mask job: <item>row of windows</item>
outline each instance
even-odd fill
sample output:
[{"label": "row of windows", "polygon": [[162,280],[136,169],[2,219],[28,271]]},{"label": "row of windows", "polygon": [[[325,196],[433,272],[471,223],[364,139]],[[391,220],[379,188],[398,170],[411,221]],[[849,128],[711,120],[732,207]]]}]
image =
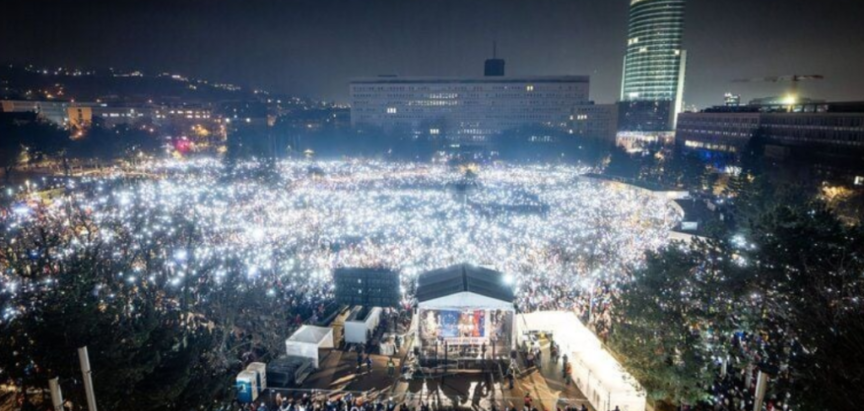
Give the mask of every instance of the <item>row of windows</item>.
[{"label": "row of windows", "polygon": [[394,85],[365,85],[351,84],[352,91],[359,92],[369,92],[382,91],[397,92],[414,91],[447,93],[475,91],[473,92],[490,91],[570,91],[588,87],[584,83],[576,84],[539,84],[523,83],[525,84],[501,85],[490,85],[492,84],[473,86],[447,85],[404,85],[400,86]]},{"label": "row of windows", "polygon": [[588,98],[586,94],[563,93],[494,93],[482,95],[476,94],[470,94],[464,95],[460,98],[442,99],[429,96],[430,95],[415,93],[355,93],[351,98],[358,99],[373,99],[377,100],[386,99],[415,100],[442,101],[452,101],[457,100],[468,101],[472,100],[511,99],[553,100],[567,100],[579,98],[584,99]]}]

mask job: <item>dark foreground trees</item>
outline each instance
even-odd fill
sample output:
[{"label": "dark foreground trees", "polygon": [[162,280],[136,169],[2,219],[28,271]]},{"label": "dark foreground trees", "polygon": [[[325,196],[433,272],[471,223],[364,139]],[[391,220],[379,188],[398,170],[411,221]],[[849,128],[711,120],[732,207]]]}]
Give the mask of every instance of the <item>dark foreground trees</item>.
[{"label": "dark foreground trees", "polygon": [[4,114],[0,119],[0,165],[3,169],[5,183],[10,183],[14,173],[18,167],[40,161],[49,156],[62,156],[69,140],[67,132],[46,121],[40,119],[34,114],[30,113],[16,114]]},{"label": "dark foreground trees", "polygon": [[[724,400],[733,394],[721,388],[726,384],[740,385],[745,398],[752,392],[747,373],[762,369],[771,379],[766,399],[775,405],[790,404],[799,409],[853,409],[864,402],[864,353],[864,232],[860,227],[844,225],[820,202],[800,205],[780,205],[769,209],[752,225],[746,236],[733,233],[718,234],[715,239],[696,242],[688,246],[673,245],[649,256],[646,267],[634,273],[633,282],[623,288],[616,302],[616,322],[611,344],[625,357],[625,364],[643,383],[652,396],[678,404],[710,403]],[[723,369],[729,372],[726,380],[720,376]]]},{"label": "dark foreground trees", "polygon": [[[105,220],[98,231],[86,212],[75,212],[66,224],[31,225],[11,227],[0,235],[0,263],[4,288],[0,294],[0,382],[16,386],[20,393],[47,389],[48,379],[59,377],[64,396],[80,408],[86,404],[77,355],[77,347],[88,346],[98,407],[115,410],[171,410],[208,409],[230,400],[232,378],[241,367],[243,359],[269,358],[282,346],[290,313],[276,285],[248,279],[232,270],[217,276],[216,268],[197,260],[195,246],[200,228],[182,223],[188,216],[181,212],[169,217],[178,223],[169,228],[156,226],[135,212],[130,220]],[[145,239],[135,233],[153,229],[153,237]],[[74,197],[66,197],[71,209],[78,210]],[[225,261],[227,267],[241,266],[240,262]],[[38,394],[27,398],[38,403]]]}]

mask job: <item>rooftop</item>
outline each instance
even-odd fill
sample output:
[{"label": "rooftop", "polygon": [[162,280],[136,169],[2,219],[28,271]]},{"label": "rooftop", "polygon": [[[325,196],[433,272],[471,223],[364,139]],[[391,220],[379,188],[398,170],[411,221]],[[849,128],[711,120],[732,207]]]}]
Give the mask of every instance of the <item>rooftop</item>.
[{"label": "rooftop", "polygon": [[514,293],[512,288],[505,280],[505,275],[497,271],[468,264],[460,264],[423,273],[418,278],[416,295],[419,302],[426,301],[462,292],[469,292],[511,303],[514,299]]},{"label": "rooftop", "polygon": [[351,84],[408,84],[412,83],[433,84],[457,83],[468,84],[513,83],[589,83],[590,76],[565,75],[559,76],[500,76],[478,77],[424,77],[420,76],[404,77],[392,75],[383,76],[352,79]]}]

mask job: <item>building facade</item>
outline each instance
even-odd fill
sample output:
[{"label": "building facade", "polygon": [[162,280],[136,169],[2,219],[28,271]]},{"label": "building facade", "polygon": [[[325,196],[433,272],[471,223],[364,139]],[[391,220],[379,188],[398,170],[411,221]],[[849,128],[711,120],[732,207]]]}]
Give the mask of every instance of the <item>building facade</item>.
[{"label": "building facade", "polygon": [[689,149],[736,154],[756,138],[764,148],[764,156],[779,160],[801,161],[818,165],[825,169],[833,169],[861,174],[864,170],[864,102],[840,103],[824,103],[820,102],[781,107],[774,105],[719,106],[696,113],[681,113],[675,139]]},{"label": "building facade", "polygon": [[683,100],[684,78],[686,67],[686,51],[682,49],[684,25],[685,0],[631,0],[628,30],[628,43],[625,57],[620,98],[622,102],[651,102],[652,104],[626,104],[621,106],[621,110],[630,111],[646,111],[642,113],[633,113],[630,117],[641,119],[651,118],[647,121],[621,123],[622,130],[631,131],[668,131],[674,129],[675,115],[681,111]]},{"label": "building facade", "polygon": [[730,147],[742,147],[758,135],[765,143],[793,147],[817,146],[824,149],[832,148],[838,151],[849,150],[864,150],[864,103],[817,103],[792,106],[781,108],[774,106],[751,105],[736,107],[716,107],[696,113],[681,113],[676,138],[681,141],[720,143]]},{"label": "building facade", "polygon": [[591,104],[574,106],[570,120],[569,133],[576,136],[601,139],[614,144],[618,126],[618,104]]},{"label": "building facade", "polygon": [[354,127],[372,126],[386,130],[404,130],[415,134],[439,136],[456,140],[481,142],[506,131],[532,125],[541,125],[565,130],[569,128],[573,107],[588,104],[589,80],[588,76],[557,76],[450,78],[390,77],[353,80],[350,84],[351,108],[351,122]]},{"label": "building facade", "polygon": [[761,115],[757,112],[700,112],[698,113],[680,113],[676,131],[676,139],[687,147],[697,149],[705,149],[733,153],[738,151],[749,143],[752,138],[756,137],[760,127]]},{"label": "building facade", "polygon": [[72,103],[65,101],[47,101],[25,100],[1,100],[0,107],[4,113],[27,113],[29,112],[36,113],[39,118],[61,127],[65,127],[68,120],[68,115],[67,111]]}]

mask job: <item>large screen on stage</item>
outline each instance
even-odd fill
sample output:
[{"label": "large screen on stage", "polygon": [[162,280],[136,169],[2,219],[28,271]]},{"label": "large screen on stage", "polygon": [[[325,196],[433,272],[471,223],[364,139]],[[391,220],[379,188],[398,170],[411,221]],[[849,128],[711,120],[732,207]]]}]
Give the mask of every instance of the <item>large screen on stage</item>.
[{"label": "large screen on stage", "polygon": [[512,328],[512,312],[500,310],[469,309],[461,310],[435,309],[425,309],[420,311],[420,336],[422,344],[435,344],[436,340],[443,343],[444,339],[451,344],[479,344],[484,342],[488,343],[492,341],[509,341]]},{"label": "large screen on stage", "polygon": [[436,311],[426,311],[430,329],[438,328],[440,331],[440,336],[444,338],[473,337],[485,337],[485,310],[461,311],[442,310]]}]

